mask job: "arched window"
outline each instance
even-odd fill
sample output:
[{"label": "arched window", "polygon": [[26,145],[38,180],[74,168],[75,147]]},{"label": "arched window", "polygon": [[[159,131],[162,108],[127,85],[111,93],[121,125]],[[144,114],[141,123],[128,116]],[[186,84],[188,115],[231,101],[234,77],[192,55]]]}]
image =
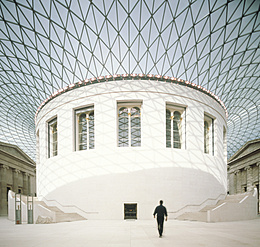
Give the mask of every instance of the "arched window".
[{"label": "arched window", "polygon": [[211,117],[205,114],[204,117],[204,153],[209,154],[215,155],[214,154],[214,119]]},{"label": "arched window", "polygon": [[76,150],[81,150],[94,149],[94,108],[92,107],[87,107],[89,108],[85,108],[77,110],[76,111],[77,124],[76,133],[77,131],[76,138]]},{"label": "arched window", "polygon": [[48,123],[48,156],[49,158],[57,155],[58,153],[58,149],[57,128],[57,118],[54,119]]},{"label": "arched window", "polygon": [[209,125],[207,121],[204,121],[204,153],[209,153]]},{"label": "arched window", "polygon": [[185,116],[185,108],[168,105],[166,111],[166,147],[169,148],[173,147],[174,148],[179,149],[184,148],[183,146],[184,140],[185,134],[184,136],[183,130],[185,129],[183,125],[183,116]]},{"label": "arched window", "polygon": [[126,147],[130,145],[133,147],[141,146],[141,110],[140,106],[136,106],[129,104],[124,105],[126,106],[121,106],[121,104],[119,105],[118,116],[118,146],[121,147]]}]

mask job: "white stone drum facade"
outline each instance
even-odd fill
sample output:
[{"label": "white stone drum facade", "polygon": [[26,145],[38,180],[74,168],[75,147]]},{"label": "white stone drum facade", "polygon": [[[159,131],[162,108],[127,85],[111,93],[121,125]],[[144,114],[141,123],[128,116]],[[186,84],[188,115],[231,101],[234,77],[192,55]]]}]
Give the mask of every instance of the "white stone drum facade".
[{"label": "white stone drum facade", "polygon": [[[226,129],[226,114],[224,108],[216,100],[200,90],[175,83],[153,80],[130,79],[132,80],[116,80],[101,82],[75,88],[55,97],[43,106],[36,117],[37,149],[37,191],[38,197],[66,206],[73,205],[86,213],[90,219],[124,219],[124,204],[136,204],[137,210],[136,219],[151,219],[154,208],[162,198],[169,213],[169,217],[193,205],[199,205],[224,196],[227,188]],[[79,124],[79,115],[81,111],[86,113],[87,142],[85,150],[80,150],[79,131],[83,131]],[[137,129],[131,131],[132,111],[133,107],[137,107],[139,111],[139,121]],[[119,122],[123,119],[128,125],[129,131],[121,136]],[[127,108],[125,118],[120,120],[122,107]],[[175,109],[181,115],[176,123]],[[120,144],[120,138],[127,139],[124,146]],[[51,125],[56,121],[55,131]],[[173,131],[174,125],[177,129],[177,134]],[[132,136],[136,130],[137,137]],[[209,122],[205,129],[205,121]],[[91,114],[95,115],[91,121]],[[169,116],[167,121],[167,108]],[[56,138],[54,144],[52,138]]]}]

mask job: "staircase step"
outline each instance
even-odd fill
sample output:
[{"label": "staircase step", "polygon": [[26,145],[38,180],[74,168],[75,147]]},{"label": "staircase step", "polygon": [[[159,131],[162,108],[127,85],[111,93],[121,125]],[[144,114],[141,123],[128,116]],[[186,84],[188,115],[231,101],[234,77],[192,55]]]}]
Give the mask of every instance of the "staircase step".
[{"label": "staircase step", "polygon": [[54,212],[60,212],[65,213],[57,207],[55,206],[47,206],[48,209]]},{"label": "staircase step", "polygon": [[85,218],[80,215],[76,213],[66,213],[62,211],[62,210],[55,206],[48,206],[44,201],[40,201],[37,203],[43,206],[49,210],[55,213],[56,219],[56,223],[61,222],[70,222],[75,221],[86,220],[86,218]]},{"label": "staircase step", "polygon": [[76,213],[59,213],[57,214],[56,215],[56,222],[70,222],[74,221],[87,220],[78,214]]},{"label": "staircase step", "polygon": [[211,210],[219,206],[224,203],[238,203],[244,198],[248,195],[246,194],[237,194],[235,195],[228,195],[224,200],[220,200],[214,205],[208,205],[201,209],[200,211],[196,212],[187,212],[177,217],[178,220],[182,220],[199,221],[206,222],[207,220],[207,211],[210,210]]},{"label": "staircase step", "polygon": [[187,212],[177,217],[178,220],[182,220],[197,221],[206,222],[207,220],[207,213],[205,212]]}]

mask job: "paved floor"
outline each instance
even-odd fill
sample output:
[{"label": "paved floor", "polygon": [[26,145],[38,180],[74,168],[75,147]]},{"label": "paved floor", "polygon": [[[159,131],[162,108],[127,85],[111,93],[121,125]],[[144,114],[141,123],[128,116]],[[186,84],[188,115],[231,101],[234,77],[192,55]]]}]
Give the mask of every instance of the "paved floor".
[{"label": "paved floor", "polygon": [[165,229],[163,238],[158,237],[155,220],[119,221],[110,221],[92,220],[44,225],[17,225],[3,217],[0,220],[0,246],[36,247],[41,246],[47,247],[52,246],[58,247],[70,246],[75,247],[79,246],[90,247],[162,247],[173,247],[178,246],[185,247],[208,246],[212,247],[233,246],[237,247],[248,246],[260,247],[260,218],[255,220],[234,222],[216,223],[208,223],[170,220],[165,223]]}]

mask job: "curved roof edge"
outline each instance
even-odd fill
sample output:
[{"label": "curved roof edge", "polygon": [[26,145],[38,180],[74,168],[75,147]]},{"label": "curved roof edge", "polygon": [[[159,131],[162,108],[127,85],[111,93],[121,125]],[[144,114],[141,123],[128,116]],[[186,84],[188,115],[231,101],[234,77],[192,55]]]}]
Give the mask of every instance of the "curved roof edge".
[{"label": "curved roof edge", "polygon": [[74,83],[67,86],[61,89],[60,89],[52,94],[46,99],[44,100],[38,108],[35,114],[35,120],[36,122],[37,115],[46,104],[53,99],[62,94],[77,88],[84,86],[91,85],[96,83],[100,83],[109,81],[124,80],[149,80],[162,81],[176,84],[192,88],[202,92],[207,95],[214,99],[221,105],[224,110],[226,114],[226,117],[228,117],[228,113],[224,103],[223,102],[219,97],[212,92],[205,88],[201,86],[182,79],[177,78],[173,77],[157,75],[150,74],[144,75],[146,74],[114,74],[116,75],[111,75],[95,77]]}]

